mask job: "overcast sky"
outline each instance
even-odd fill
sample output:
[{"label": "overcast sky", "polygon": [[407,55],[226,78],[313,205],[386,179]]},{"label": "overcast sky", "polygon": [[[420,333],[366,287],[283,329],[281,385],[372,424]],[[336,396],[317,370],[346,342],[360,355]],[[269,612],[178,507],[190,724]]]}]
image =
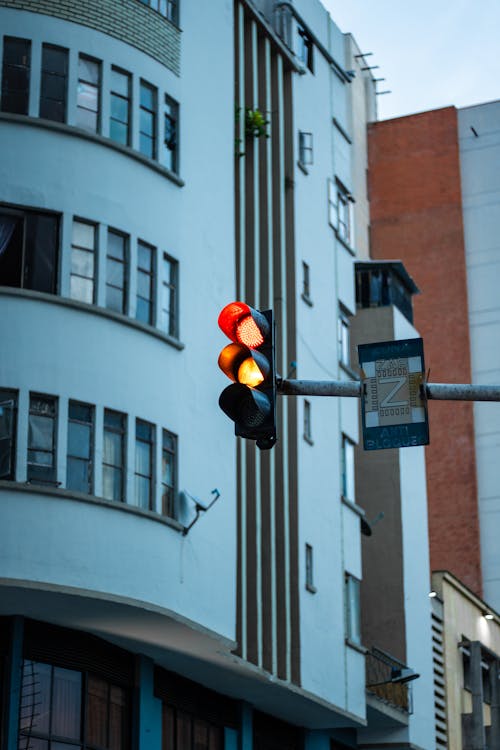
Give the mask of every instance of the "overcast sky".
[{"label": "overcast sky", "polygon": [[363,52],[374,52],[367,60],[368,64],[381,66],[372,73],[387,79],[378,84],[380,90],[390,89],[392,94],[378,96],[379,120],[450,105],[460,107],[500,99],[500,0],[359,0],[321,0],[343,32],[351,32]]}]

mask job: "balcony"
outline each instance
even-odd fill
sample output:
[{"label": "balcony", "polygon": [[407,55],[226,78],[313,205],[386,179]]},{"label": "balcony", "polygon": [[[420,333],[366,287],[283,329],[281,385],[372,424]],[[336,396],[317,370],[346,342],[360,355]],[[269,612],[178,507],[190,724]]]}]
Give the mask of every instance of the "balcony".
[{"label": "balcony", "polygon": [[413,675],[406,665],[391,655],[373,646],[366,656],[366,675],[367,709],[369,717],[369,725],[390,726],[408,725],[408,716],[412,713],[411,690],[407,683],[411,678],[405,677],[405,671]]}]

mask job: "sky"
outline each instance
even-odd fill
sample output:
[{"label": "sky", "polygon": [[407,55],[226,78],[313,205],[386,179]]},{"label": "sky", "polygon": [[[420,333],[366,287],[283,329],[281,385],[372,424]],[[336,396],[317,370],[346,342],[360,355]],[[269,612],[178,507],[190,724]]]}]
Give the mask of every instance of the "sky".
[{"label": "sky", "polygon": [[366,58],[367,64],[381,66],[372,73],[387,80],[378,83],[379,91],[390,89],[393,93],[377,96],[379,119],[385,119],[450,105],[461,107],[500,99],[500,56],[498,49],[500,34],[500,0],[370,0],[321,0],[342,31],[352,33],[362,52],[374,52]]}]

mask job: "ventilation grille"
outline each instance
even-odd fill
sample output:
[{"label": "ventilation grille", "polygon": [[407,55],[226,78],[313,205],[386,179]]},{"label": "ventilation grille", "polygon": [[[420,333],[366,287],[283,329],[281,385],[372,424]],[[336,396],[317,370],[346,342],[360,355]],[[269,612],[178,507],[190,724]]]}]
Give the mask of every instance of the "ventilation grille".
[{"label": "ventilation grille", "polygon": [[[433,601],[432,626],[433,656],[434,692],[436,743],[437,750],[443,750],[448,747],[446,704],[445,670],[444,653],[444,640],[442,614],[437,612],[438,606],[435,606]],[[436,602],[440,608],[442,611],[442,606],[440,602]]]}]

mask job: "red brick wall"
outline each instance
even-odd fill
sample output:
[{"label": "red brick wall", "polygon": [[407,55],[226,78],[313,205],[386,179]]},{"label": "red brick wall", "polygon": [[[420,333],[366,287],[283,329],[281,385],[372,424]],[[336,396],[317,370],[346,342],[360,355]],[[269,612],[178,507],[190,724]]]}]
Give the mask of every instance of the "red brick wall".
[{"label": "red brick wall", "polygon": [[[371,250],[373,259],[401,259],[421,291],[414,299],[415,323],[424,340],[426,367],[430,369],[430,382],[471,382],[467,297],[456,110],[451,107],[373,124],[369,128],[369,183],[371,214]],[[426,449],[431,569],[450,571],[480,596],[482,589],[472,403],[429,402],[431,444]]]}]

